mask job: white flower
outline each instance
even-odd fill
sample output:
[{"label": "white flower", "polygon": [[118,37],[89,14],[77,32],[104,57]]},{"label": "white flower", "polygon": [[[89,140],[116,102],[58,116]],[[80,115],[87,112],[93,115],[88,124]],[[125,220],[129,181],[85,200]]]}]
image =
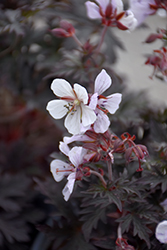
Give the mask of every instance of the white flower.
[{"label": "white flower", "polygon": [[134,14],[131,10],[127,10],[126,12],[125,10],[125,13],[121,20],[121,22],[124,26],[128,27],[129,30],[132,31],[137,27],[138,23],[137,19],[135,18]]},{"label": "white flower", "polygon": [[162,243],[167,243],[167,220],[165,220],[161,222],[157,225],[155,233],[156,238]]},{"label": "white flower", "polygon": [[52,161],[50,167],[51,172],[55,181],[59,182],[60,181],[66,176],[68,176],[67,179],[68,181],[64,188],[62,192],[65,200],[67,201],[69,198],[73,190],[75,181],[77,176],[76,175],[77,171],[79,171],[78,167],[84,162],[84,157],[87,151],[87,150],[81,147],[76,147],[78,146],[74,147],[68,152],[68,156],[71,163],[67,163],[63,161],[57,159]]},{"label": "white flower", "polygon": [[60,181],[66,176],[68,176],[71,172],[75,171],[75,168],[68,163],[65,162],[61,160],[56,159],[52,161],[50,166],[50,170],[55,180],[55,181],[59,182]]},{"label": "white flower", "polygon": [[91,142],[95,141],[86,135],[84,134],[82,135],[74,135],[71,137],[64,137],[63,140],[64,144],[66,144],[66,145],[76,141],[78,141]]},{"label": "white flower", "polygon": [[67,179],[68,181],[63,190],[62,189],[62,193],[64,197],[65,201],[69,201],[68,200],[70,196],[73,191],[75,180],[76,176],[75,178],[76,174],[75,173],[71,173],[68,177]]},{"label": "white flower", "polygon": [[[110,2],[110,0],[98,0],[96,1],[99,5],[99,6],[96,4],[92,2],[88,1],[85,3],[87,10],[88,17],[92,19],[102,19],[103,15],[104,17],[106,13],[106,10]],[[112,0],[111,3],[113,10],[112,12],[115,13],[113,12],[117,11],[117,14],[123,11],[123,5],[122,0]],[[101,8],[101,12],[100,10]]]},{"label": "white flower", "polygon": [[67,156],[68,156],[70,149],[67,144],[67,143],[60,141],[59,144],[59,148],[61,152]]},{"label": "white flower", "polygon": [[103,69],[96,78],[95,81],[94,92],[96,92],[92,95],[91,100],[89,105],[92,109],[96,106],[95,112],[97,116],[97,118],[93,126],[96,133],[105,133],[110,125],[110,121],[106,113],[114,114],[119,107],[122,98],[122,94],[118,93],[113,94],[106,97],[102,95],[101,94],[105,91],[111,86],[112,82],[110,76],[106,73],[107,72]]},{"label": "white flower", "polygon": [[92,2],[88,1],[85,3],[87,11],[87,14],[90,19],[101,19],[103,24],[107,25],[108,26],[116,26],[121,29],[125,30],[126,29],[132,30],[136,27],[137,23],[137,21],[132,12],[130,11],[124,11],[123,7],[123,3],[122,0],[111,0],[113,1],[107,0],[97,0],[95,1],[99,4],[98,5]]},{"label": "white flower", "polygon": [[155,5],[155,1],[153,0],[130,0],[130,8],[129,10],[133,13],[135,18],[137,19],[137,25],[139,26],[146,18],[148,16],[154,13],[155,11],[155,10],[150,8],[150,4],[151,4]]},{"label": "white flower", "polygon": [[51,89],[53,90],[54,94],[58,96],[62,100],[53,100],[48,103],[46,108],[54,119],[60,119],[63,117],[67,114],[66,118],[65,119],[65,126],[70,134],[79,134],[81,126],[85,127],[92,124],[96,120],[96,116],[93,110],[88,106],[87,107],[88,99],[88,94],[85,88],[81,86],[78,84],[74,84],[74,88],[71,87],[71,86],[66,80],[62,79],[54,79],[51,85]]}]

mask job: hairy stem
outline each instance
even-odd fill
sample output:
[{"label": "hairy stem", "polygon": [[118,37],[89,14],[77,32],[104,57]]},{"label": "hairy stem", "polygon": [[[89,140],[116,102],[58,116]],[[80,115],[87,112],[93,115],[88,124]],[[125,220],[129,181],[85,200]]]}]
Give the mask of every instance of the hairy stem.
[{"label": "hairy stem", "polygon": [[107,161],[108,169],[108,174],[109,180],[111,183],[112,179],[112,165],[111,161]]},{"label": "hairy stem", "polygon": [[98,178],[99,176],[99,178],[102,182],[104,187],[106,188],[107,186],[107,184],[105,180],[101,174],[95,171],[91,170],[90,169],[90,173],[96,175]]},{"label": "hairy stem", "polygon": [[121,239],[122,238],[121,225],[121,223],[120,223],[117,230],[117,235],[118,237],[116,238]]},{"label": "hairy stem", "polygon": [[77,45],[83,49],[83,46],[79,39],[77,38],[75,34],[72,35],[72,36],[74,40],[77,44]]},{"label": "hairy stem", "polygon": [[104,39],[108,26],[105,25],[102,31],[101,38],[101,39],[96,50],[96,54],[98,54],[100,50],[103,43]]}]

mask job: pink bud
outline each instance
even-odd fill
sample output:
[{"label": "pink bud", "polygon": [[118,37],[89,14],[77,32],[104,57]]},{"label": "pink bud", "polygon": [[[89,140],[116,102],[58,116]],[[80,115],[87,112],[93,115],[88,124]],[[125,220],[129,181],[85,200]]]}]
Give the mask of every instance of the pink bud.
[{"label": "pink bud", "polygon": [[65,20],[62,20],[60,23],[60,28],[56,28],[51,30],[51,32],[54,36],[62,38],[65,37],[69,37],[73,36],[73,35],[75,32],[75,30],[72,24],[71,24]]},{"label": "pink bud", "polygon": [[65,20],[62,20],[60,23],[60,27],[68,32],[68,33],[73,34],[75,33],[75,30],[72,24]]},{"label": "pink bud", "polygon": [[68,32],[67,32],[61,28],[56,28],[50,31],[54,36],[62,38],[65,37],[69,37],[69,36]]},{"label": "pink bud", "polygon": [[146,39],[145,43],[151,43],[155,41],[157,39],[162,39],[163,38],[163,34],[152,34]]}]

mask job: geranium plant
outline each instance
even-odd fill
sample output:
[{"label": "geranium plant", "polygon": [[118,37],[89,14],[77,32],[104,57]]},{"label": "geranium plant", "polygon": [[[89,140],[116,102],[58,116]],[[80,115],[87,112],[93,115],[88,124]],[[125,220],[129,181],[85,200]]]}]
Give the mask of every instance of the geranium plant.
[{"label": "geranium plant", "polygon": [[[110,123],[110,115],[115,113],[121,104],[122,97],[122,93],[116,93],[106,96],[102,94],[111,87],[112,79],[103,67],[94,80],[94,86],[89,84],[88,87],[92,92],[88,93],[84,87],[75,83],[73,89],[65,79],[54,79],[51,87],[54,92],[61,100],[50,101],[47,106],[49,113],[56,119],[60,119],[67,114],[64,125],[72,136],[64,138],[59,147],[61,152],[67,156],[69,162],[64,162],[58,159],[51,161],[51,171],[55,181],[59,182],[66,176],[68,181],[62,192],[66,202],[70,199],[73,207],[73,199],[78,199],[81,209],[77,216],[81,222],[79,232],[86,239],[85,246],[89,249],[96,249],[95,246],[105,249],[145,249],[144,241],[149,249],[152,247],[151,238],[154,237],[155,227],[159,220],[159,213],[160,209],[149,202],[150,196],[148,190],[147,176],[152,175],[154,171],[148,161],[149,157],[149,152],[145,145],[135,143],[135,135],[131,135],[127,132],[123,132],[119,138],[112,130],[112,123]],[[88,17],[91,19],[100,19],[103,29],[99,43],[94,47],[87,41],[87,46],[82,44],[73,34],[75,29],[68,24],[69,30],[67,35],[63,35],[63,30],[61,36],[74,38],[82,53],[87,53],[89,60],[86,61],[87,67],[94,67],[90,62],[96,60],[96,67],[98,67],[100,51],[103,43],[105,39],[105,35],[108,27],[116,27],[123,30],[133,30],[137,26],[149,15],[155,13],[157,9],[166,5],[157,1],[131,1],[131,5],[129,10],[124,11],[122,1],[108,1],[101,0],[94,2],[89,1],[85,2]],[[146,64],[152,64],[165,75],[166,73],[166,49],[154,51],[160,55],[147,60]],[[160,242],[165,243],[167,239],[160,239],[167,236],[165,232],[160,237],[161,223],[156,230],[156,237]],[[138,159],[138,165],[130,174],[128,165]],[[52,34],[59,37],[62,24],[59,24],[61,28],[53,29]],[[147,42],[153,41],[158,38],[164,37],[159,35],[147,39]],[[121,168],[117,168],[119,159],[122,159]],[[103,232],[100,232],[100,226],[103,222]],[[137,14],[138,7],[144,11]],[[57,245],[56,239],[54,243],[62,249],[61,245]],[[72,190],[75,190],[73,198]],[[74,188],[78,184],[79,188]],[[107,228],[111,229],[107,233]],[[140,239],[142,243],[137,243]],[[108,242],[110,246],[106,247]]]}]

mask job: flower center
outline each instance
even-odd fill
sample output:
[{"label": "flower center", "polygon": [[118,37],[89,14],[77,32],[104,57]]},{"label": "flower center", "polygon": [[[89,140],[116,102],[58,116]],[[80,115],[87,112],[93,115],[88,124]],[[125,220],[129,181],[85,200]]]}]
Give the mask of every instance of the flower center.
[{"label": "flower center", "polygon": [[74,100],[74,105],[79,106],[80,105],[80,101],[77,99]]},{"label": "flower center", "polygon": [[76,99],[74,100],[72,101],[74,102],[67,102],[69,103],[63,106],[66,107],[68,111],[68,113],[75,114],[73,113],[77,111],[76,106],[79,106],[81,102],[81,101],[77,99]]}]

